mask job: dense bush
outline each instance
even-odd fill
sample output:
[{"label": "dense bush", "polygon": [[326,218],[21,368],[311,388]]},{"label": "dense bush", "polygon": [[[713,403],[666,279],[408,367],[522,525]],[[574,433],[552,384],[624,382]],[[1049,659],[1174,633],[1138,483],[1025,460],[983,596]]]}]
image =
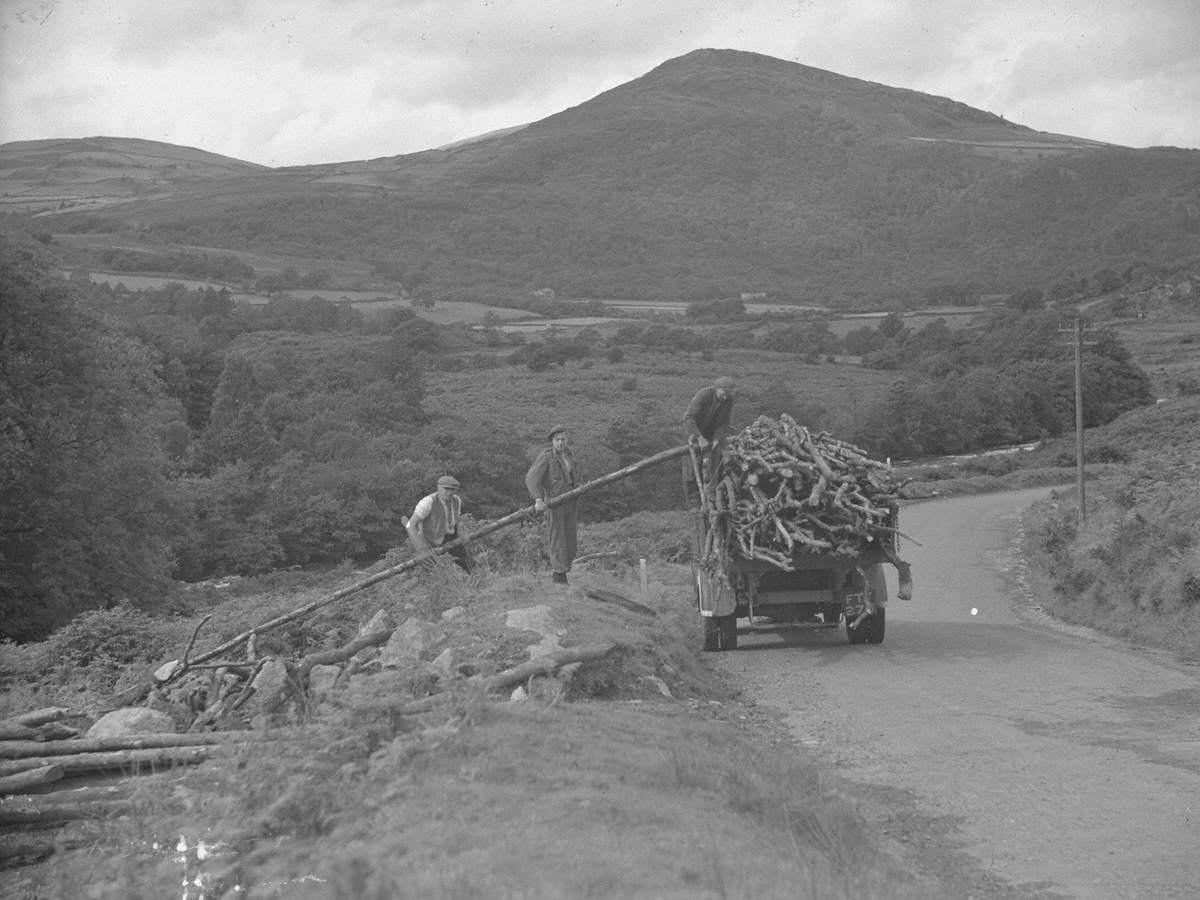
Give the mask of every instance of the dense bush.
[{"label": "dense bush", "polygon": [[27,638],[40,635],[81,610],[126,599],[152,603],[165,587],[172,541],[184,529],[183,513],[170,487],[163,437],[175,422],[182,426],[180,408],[169,400],[152,369],[152,357],[143,344],[124,335],[109,319],[80,305],[70,285],[48,275],[48,264],[23,244],[0,243],[0,460],[0,636]]}]

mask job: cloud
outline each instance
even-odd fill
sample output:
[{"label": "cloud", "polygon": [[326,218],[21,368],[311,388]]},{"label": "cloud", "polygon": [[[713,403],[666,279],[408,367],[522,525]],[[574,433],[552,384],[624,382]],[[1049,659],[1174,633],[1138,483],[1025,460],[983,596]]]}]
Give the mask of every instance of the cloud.
[{"label": "cloud", "polygon": [[336,161],[411,152],[548,116],[643,74],[666,60],[702,47],[745,49],[864,79],[951,97],[1033,127],[1136,145],[1160,140],[1200,146],[1194,97],[1199,95],[1200,6],[1192,0],[944,0],[742,0],[734,5],[701,0],[592,0],[586,4],[552,0],[272,0],[190,0],[59,0],[34,3],[0,0],[0,140],[105,134],[154,137],[273,165]]}]

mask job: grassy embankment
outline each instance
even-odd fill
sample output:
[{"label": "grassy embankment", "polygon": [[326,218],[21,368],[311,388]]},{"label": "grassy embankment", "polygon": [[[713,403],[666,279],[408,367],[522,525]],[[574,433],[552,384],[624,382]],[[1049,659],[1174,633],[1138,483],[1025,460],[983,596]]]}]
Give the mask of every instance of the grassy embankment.
[{"label": "grassy embankment", "polygon": [[1087,436],[1125,457],[1127,463],[1105,467],[1109,474],[1086,483],[1087,517],[1082,526],[1078,520],[1078,504],[1075,489],[1064,490],[1030,512],[1026,549],[1044,585],[1042,592],[1050,612],[1067,621],[1084,624],[1149,645],[1168,648],[1193,659],[1200,656],[1200,397],[1172,398],[1156,406],[1127,414]]},{"label": "grassy embankment", "polygon": [[[1168,648],[1190,659],[1200,658],[1200,350],[1200,322],[1192,286],[1141,298],[1144,316],[1117,325],[1135,360],[1150,374],[1160,401],[1156,406],[1132,411],[1104,427],[1090,430],[1085,437],[1086,454],[1114,461],[1104,466],[1088,466],[1086,522],[1079,524],[1077,495],[1073,488],[1059,492],[1029,515],[1027,550],[1050,612],[1067,621],[1088,625],[1148,645]],[[1064,441],[1059,453],[1073,452]]]},{"label": "grassy embankment", "polygon": [[[114,813],[60,831],[60,852],[38,865],[5,872],[6,897],[178,897],[181,877],[201,878],[208,896],[382,898],[403,897],[760,897],[881,898],[928,897],[936,893],[884,849],[884,840],[771,717],[724,686],[702,663],[686,564],[682,513],[658,513],[585,529],[581,553],[617,550],[579,568],[570,589],[553,588],[543,572],[518,563],[529,536],[523,528],[482,552],[477,573],[387,580],[261,641],[264,653],[292,654],[344,643],[378,609],[428,622],[437,634],[419,660],[395,669],[367,667],[318,701],[293,705],[277,721],[252,723],[279,742],[227,755],[212,763],[137,778]],[[346,571],[319,577],[293,575],[196,589],[180,602],[183,615],[164,624],[127,610],[92,616],[38,646],[5,649],[3,714],[55,703],[95,711],[110,690],[150,663],[179,654],[202,614],[214,613],[197,650],[355,579]],[[454,661],[486,673],[528,660],[530,647],[548,639],[567,647],[602,641],[619,643],[620,650],[565,677],[536,680],[521,702],[483,694],[466,679],[432,674],[429,661],[448,648]],[[654,616],[588,598],[585,588],[612,590],[650,606]],[[509,619],[509,612],[541,607],[550,618],[539,634]],[[429,711],[413,712],[412,702],[431,693],[446,693]],[[646,591],[629,560],[649,557]]]}]

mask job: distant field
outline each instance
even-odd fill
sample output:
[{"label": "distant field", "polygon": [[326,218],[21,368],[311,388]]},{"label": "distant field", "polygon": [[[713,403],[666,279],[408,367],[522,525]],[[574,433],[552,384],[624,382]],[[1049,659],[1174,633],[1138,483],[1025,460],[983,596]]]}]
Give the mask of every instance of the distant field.
[{"label": "distant field", "polygon": [[1170,397],[1200,391],[1200,314],[1172,311],[1152,310],[1145,318],[1114,321],[1108,325],[1116,332],[1136,363],[1150,376],[1154,391],[1158,397]]},{"label": "distant field", "polygon": [[573,430],[575,444],[598,444],[612,422],[643,410],[650,427],[675,430],[682,437],[681,416],[694,393],[720,375],[729,373],[739,381],[733,424],[739,427],[749,423],[760,410],[759,401],[780,384],[792,392],[798,403],[820,404],[837,419],[850,417],[861,405],[878,397],[895,379],[897,374],[842,364],[805,365],[792,355],[755,351],[718,350],[711,362],[696,355],[627,350],[623,361],[615,364],[594,360],[534,374],[524,366],[499,368],[483,378],[478,370],[438,374],[427,379],[425,408],[450,416],[508,424],[533,446],[543,444],[546,427],[562,420]]},{"label": "distant field", "polygon": [[[170,283],[181,284],[190,289],[197,290],[208,287],[229,289],[235,302],[253,305],[265,305],[269,299],[266,295],[243,292],[235,286],[212,279],[194,279],[121,273],[91,272],[90,277],[93,282],[109,284],[115,286],[121,284],[133,291],[160,289]],[[440,301],[430,309],[420,306],[411,307],[420,317],[439,324],[465,323],[470,324],[481,324],[489,311],[502,319],[536,320],[542,318],[527,311],[460,301]],[[348,303],[365,312],[399,306],[410,309],[410,301],[384,291],[367,291],[316,289],[306,289],[285,292],[281,295],[301,299],[307,299],[315,296],[336,303]]]},{"label": "distant field", "polygon": [[202,280],[121,273],[90,272],[90,278],[93,282],[108,284],[114,286],[123,285],[131,291],[153,290],[160,289],[170,283],[179,283],[192,290],[198,290],[210,287],[217,289],[226,288],[236,292],[235,286],[213,279]]},{"label": "distant field", "polygon": [[[286,291],[283,295],[301,299],[317,297],[336,303],[349,303],[364,313],[400,306],[413,309],[422,318],[441,325],[460,323],[471,325],[482,324],[489,313],[506,322],[501,330],[512,333],[538,334],[550,329],[560,329],[569,334],[586,326],[608,331],[631,318],[640,320],[647,313],[676,313],[682,318],[688,307],[687,302],[650,302],[602,301],[612,316],[551,319],[527,311],[466,301],[437,301],[432,308],[411,305],[410,301],[386,290],[364,290],[323,288]],[[178,283],[192,289],[225,287],[230,290],[236,302],[254,305],[266,304],[269,299],[266,295],[246,292],[238,285],[224,283],[218,280],[120,273],[91,272],[92,281],[114,285],[122,284],[130,290],[148,290],[161,288],[170,283]],[[793,311],[799,313],[826,312],[821,318],[839,338],[861,327],[875,327],[887,312],[840,313],[826,308],[762,303],[746,303],[746,311],[752,315]],[[904,313],[903,320],[910,329],[917,330],[940,318],[951,328],[968,327],[986,307],[982,306],[921,309]],[[236,253],[258,268],[263,268],[263,260]],[[269,270],[276,271],[281,260],[274,260]],[[316,268],[323,267],[318,259]]]}]

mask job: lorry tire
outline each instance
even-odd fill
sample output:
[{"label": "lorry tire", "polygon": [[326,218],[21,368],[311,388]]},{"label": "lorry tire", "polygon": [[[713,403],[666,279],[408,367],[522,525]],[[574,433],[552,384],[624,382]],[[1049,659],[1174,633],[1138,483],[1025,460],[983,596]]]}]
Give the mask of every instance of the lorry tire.
[{"label": "lorry tire", "polygon": [[717,651],[736,650],[737,643],[736,614],[722,616],[709,616],[701,617],[703,633],[703,651]]},{"label": "lorry tire", "polygon": [[846,624],[847,637],[850,644],[861,644],[865,643],[880,644],[884,642],[886,630],[886,615],[887,587],[882,565],[877,564],[869,567],[863,572],[866,587],[872,601],[876,606],[876,612],[862,620],[857,628],[851,629],[851,620],[847,617]]},{"label": "lorry tire", "polygon": [[860,631],[865,631],[865,643],[880,644],[884,641],[886,626],[886,611],[885,607],[881,607],[858,627]]}]

